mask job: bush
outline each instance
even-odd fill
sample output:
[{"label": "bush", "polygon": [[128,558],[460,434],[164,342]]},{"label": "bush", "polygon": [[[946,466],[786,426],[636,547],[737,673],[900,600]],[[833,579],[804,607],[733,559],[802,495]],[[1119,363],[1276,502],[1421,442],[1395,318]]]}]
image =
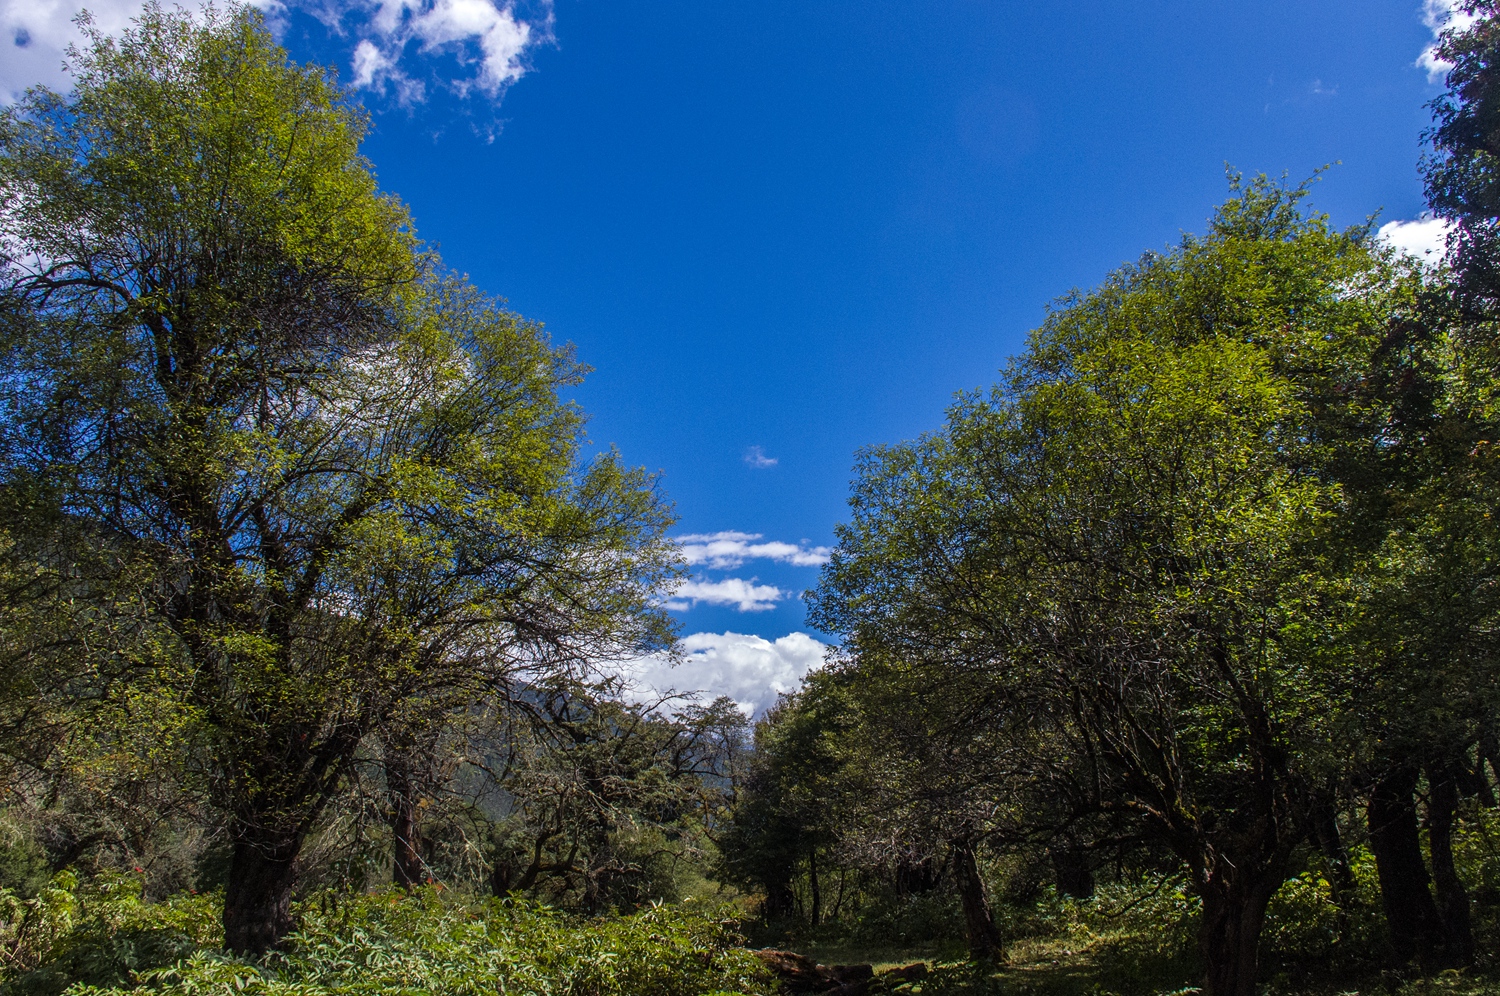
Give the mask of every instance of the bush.
[{"label": "bush", "polygon": [[958,899],[951,890],[938,889],[930,892],[904,896],[889,894],[877,896],[876,901],[861,909],[849,932],[848,940],[853,944],[866,946],[887,945],[898,948],[963,938],[963,921]]},{"label": "bush", "polygon": [[128,984],[135,972],[168,964],[221,942],[220,905],[217,897],[185,894],[154,904],[142,900],[142,881],[139,876],[104,873],[81,888],[75,874],[65,871],[54,877],[33,899],[22,899],[9,890],[0,890],[0,941],[8,961],[0,996],[53,996],[75,983],[109,987]]},{"label": "bush", "polygon": [[22,967],[0,986],[3,996],[53,995],[66,989],[70,996],[120,996],[125,993],[171,996],[310,996],[424,992],[458,996],[501,993],[555,996],[693,996],[707,992],[769,994],[773,987],[757,958],[738,947],[729,910],[691,903],[649,908],[633,915],[581,920],[536,903],[516,900],[467,901],[444,897],[431,888],[411,896],[395,891],[372,895],[323,893],[297,905],[300,930],[286,938],[283,948],[256,962],[217,951],[219,904],[217,897],[181,897],[158,904],[141,903],[138,884],[116,878],[82,891],[66,876],[34,901],[10,901],[11,939],[22,938],[34,964]]}]

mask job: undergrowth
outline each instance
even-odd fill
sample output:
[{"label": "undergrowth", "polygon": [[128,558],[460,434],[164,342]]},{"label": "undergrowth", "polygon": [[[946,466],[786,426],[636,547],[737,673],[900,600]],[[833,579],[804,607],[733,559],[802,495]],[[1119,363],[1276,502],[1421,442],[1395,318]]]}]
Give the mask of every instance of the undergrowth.
[{"label": "undergrowth", "polygon": [[217,896],[181,896],[158,903],[142,902],[139,883],[118,875],[83,887],[64,874],[30,901],[5,896],[2,943],[9,967],[0,996],[120,996],[125,993],[182,996],[369,996],[380,993],[546,996],[696,996],[710,992],[769,996],[774,987],[756,957],[738,945],[732,910],[693,902],[650,907],[634,914],[582,919],[533,902],[517,900],[465,901],[429,889],[410,896],[395,890],[371,895],[325,892],[299,904],[295,911],[300,926],[278,950],[259,960],[232,957],[218,950],[220,902]]}]

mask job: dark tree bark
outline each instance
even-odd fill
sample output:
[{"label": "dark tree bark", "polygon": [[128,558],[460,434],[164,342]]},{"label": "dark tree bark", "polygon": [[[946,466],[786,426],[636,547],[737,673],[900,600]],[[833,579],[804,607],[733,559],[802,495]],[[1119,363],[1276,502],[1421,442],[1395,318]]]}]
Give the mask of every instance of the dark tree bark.
[{"label": "dark tree bark", "polygon": [[995,959],[1000,953],[1001,939],[993,918],[982,878],[978,870],[974,844],[967,839],[952,843],[954,877],[959,892],[965,920],[966,936],[971,955],[977,959]]},{"label": "dark tree bark", "polygon": [[395,806],[392,816],[392,828],[394,841],[393,882],[399,887],[409,890],[419,887],[426,882],[426,864],[422,857],[420,830],[415,802],[408,796],[393,801]]},{"label": "dark tree bark", "polygon": [[1090,898],[1094,893],[1094,878],[1087,850],[1071,843],[1066,843],[1049,848],[1049,854],[1053,867],[1056,887],[1059,894],[1080,899]]},{"label": "dark tree bark", "polygon": [[902,897],[929,893],[938,887],[943,878],[941,864],[930,855],[926,855],[920,858],[913,858],[908,855],[903,855],[896,860],[893,875],[893,881],[898,895]]},{"label": "dark tree bark", "polygon": [[498,858],[491,869],[490,882],[492,894],[497,898],[503,898],[508,895],[512,888],[512,883],[516,875],[515,865],[507,858]]},{"label": "dark tree bark", "polygon": [[1443,944],[1438,956],[1443,968],[1462,968],[1472,963],[1475,951],[1471,926],[1469,897],[1457,873],[1452,851],[1452,831],[1459,800],[1456,772],[1449,766],[1429,768],[1429,795],[1427,821],[1434,884],[1436,888],[1438,912],[1443,926]]},{"label": "dark tree bark", "polygon": [[1367,811],[1371,848],[1375,857],[1392,958],[1400,965],[1418,957],[1425,965],[1433,962],[1442,942],[1443,930],[1440,916],[1429,887],[1429,878],[1422,854],[1414,796],[1418,775],[1414,768],[1397,768],[1383,774],[1373,785]]},{"label": "dark tree bark", "polygon": [[786,920],[793,915],[795,907],[795,896],[788,881],[782,880],[766,883],[766,896],[762,910],[763,919],[773,922]]},{"label": "dark tree bark", "polygon": [[295,861],[302,844],[302,834],[256,833],[247,829],[238,834],[233,847],[230,873],[225,895],[223,918],[226,948],[240,955],[260,955],[271,949],[293,926],[290,907],[295,878]]},{"label": "dark tree bark", "polygon": [[1200,952],[1206,965],[1206,990],[1213,996],[1254,996],[1258,978],[1258,947],[1267,905],[1283,879],[1281,869],[1262,866],[1259,872],[1238,869],[1222,860],[1201,886],[1202,914],[1199,937]]},{"label": "dark tree bark", "polygon": [[820,881],[818,872],[816,846],[809,848],[809,879],[811,899],[810,906],[810,922],[813,927],[818,926],[821,916],[821,894]]},{"label": "dark tree bark", "polygon": [[385,765],[390,821],[393,840],[393,883],[400,887],[409,890],[420,887],[426,880],[426,864],[422,856],[422,844],[419,820],[419,794],[411,773],[410,756],[388,746],[385,755]]}]

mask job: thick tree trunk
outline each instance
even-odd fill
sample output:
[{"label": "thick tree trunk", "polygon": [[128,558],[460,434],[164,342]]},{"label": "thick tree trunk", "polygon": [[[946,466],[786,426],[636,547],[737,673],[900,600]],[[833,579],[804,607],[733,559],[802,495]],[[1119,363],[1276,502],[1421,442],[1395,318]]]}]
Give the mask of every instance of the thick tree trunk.
[{"label": "thick tree trunk", "polygon": [[953,870],[964,914],[967,940],[971,955],[977,959],[994,959],[1000,954],[1001,939],[990,909],[983,880],[978,870],[974,846],[970,840],[952,843],[953,859]]},{"label": "thick tree trunk", "polygon": [[937,888],[942,879],[941,868],[931,855],[915,860],[905,855],[897,859],[893,874],[893,881],[898,895],[902,897],[927,893]]},{"label": "thick tree trunk", "polygon": [[1049,849],[1049,853],[1054,872],[1056,889],[1060,895],[1081,899],[1091,898],[1094,893],[1094,878],[1086,850],[1073,844],[1062,844]]},{"label": "thick tree trunk", "polygon": [[[301,834],[288,834],[279,836],[242,833],[234,843],[224,903],[223,921],[226,949],[239,954],[260,955],[273,947],[293,928],[290,906],[295,879],[295,864],[302,842]],[[253,839],[267,836],[273,839]]]},{"label": "thick tree trunk", "polygon": [[490,883],[492,894],[497,898],[505,898],[511,891],[512,883],[516,876],[514,864],[507,858],[497,858],[491,869]]},{"label": "thick tree trunk", "polygon": [[1238,873],[1225,862],[1225,867],[1216,870],[1202,887],[1202,917],[1199,936],[1200,951],[1206,967],[1206,990],[1209,996],[1254,996],[1258,977],[1258,947],[1266,909],[1270,899],[1280,884],[1281,875],[1267,871],[1252,879]]},{"label": "thick tree trunk", "polygon": [[1444,943],[1439,958],[1444,968],[1462,968],[1472,963],[1474,956],[1474,942],[1471,926],[1469,897],[1457,873],[1452,852],[1452,834],[1454,818],[1459,804],[1459,795],[1455,773],[1450,769],[1434,768],[1429,773],[1428,831],[1434,884],[1436,888],[1438,911],[1443,925]]},{"label": "thick tree trunk", "polygon": [[795,895],[788,881],[766,882],[766,896],[762,910],[762,916],[768,921],[774,922],[786,920],[792,916],[795,906]]},{"label": "thick tree trunk", "polygon": [[406,890],[418,889],[426,880],[426,864],[422,856],[417,794],[408,765],[409,758],[387,748],[385,759],[385,769],[393,845],[393,883]]},{"label": "thick tree trunk", "polygon": [[1417,957],[1425,964],[1432,963],[1441,943],[1443,930],[1440,917],[1429,887],[1429,877],[1422,857],[1418,821],[1413,797],[1417,781],[1416,769],[1402,768],[1386,772],[1374,784],[1367,809],[1371,846],[1375,859],[1393,959],[1401,965]]},{"label": "thick tree trunk", "polygon": [[416,806],[408,799],[402,799],[393,813],[392,826],[394,840],[393,881],[399,887],[409,890],[422,886],[426,880],[426,864],[421,855],[421,841]]}]

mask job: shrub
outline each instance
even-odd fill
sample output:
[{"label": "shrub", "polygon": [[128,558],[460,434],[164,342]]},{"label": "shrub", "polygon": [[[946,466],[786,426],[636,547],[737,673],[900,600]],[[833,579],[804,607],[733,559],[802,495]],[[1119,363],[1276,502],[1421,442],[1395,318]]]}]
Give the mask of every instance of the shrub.
[{"label": "shrub", "polygon": [[140,876],[103,873],[81,887],[74,873],[63,871],[31,899],[22,899],[8,890],[0,890],[0,941],[8,961],[0,996],[50,996],[77,982],[104,987],[128,984],[135,972],[171,963],[220,942],[220,905],[217,897],[182,894],[158,903],[143,902]]},{"label": "shrub", "polygon": [[708,992],[769,994],[772,985],[758,960],[736,944],[730,910],[692,903],[652,907],[632,915],[583,920],[535,903],[517,900],[464,901],[427,890],[409,896],[396,890],[368,896],[325,892],[297,905],[300,930],[288,937],[281,949],[256,962],[217,951],[218,897],[180,897],[164,903],[144,904],[129,880],[116,879],[82,890],[67,876],[35,901],[10,900],[12,939],[23,938],[33,964],[19,967],[0,988],[4,996],[51,996],[66,989],[70,996],[121,996],[125,993],[171,996],[374,996],[385,993],[441,993],[445,996],[493,996],[496,992],[532,996],[695,996]]}]

